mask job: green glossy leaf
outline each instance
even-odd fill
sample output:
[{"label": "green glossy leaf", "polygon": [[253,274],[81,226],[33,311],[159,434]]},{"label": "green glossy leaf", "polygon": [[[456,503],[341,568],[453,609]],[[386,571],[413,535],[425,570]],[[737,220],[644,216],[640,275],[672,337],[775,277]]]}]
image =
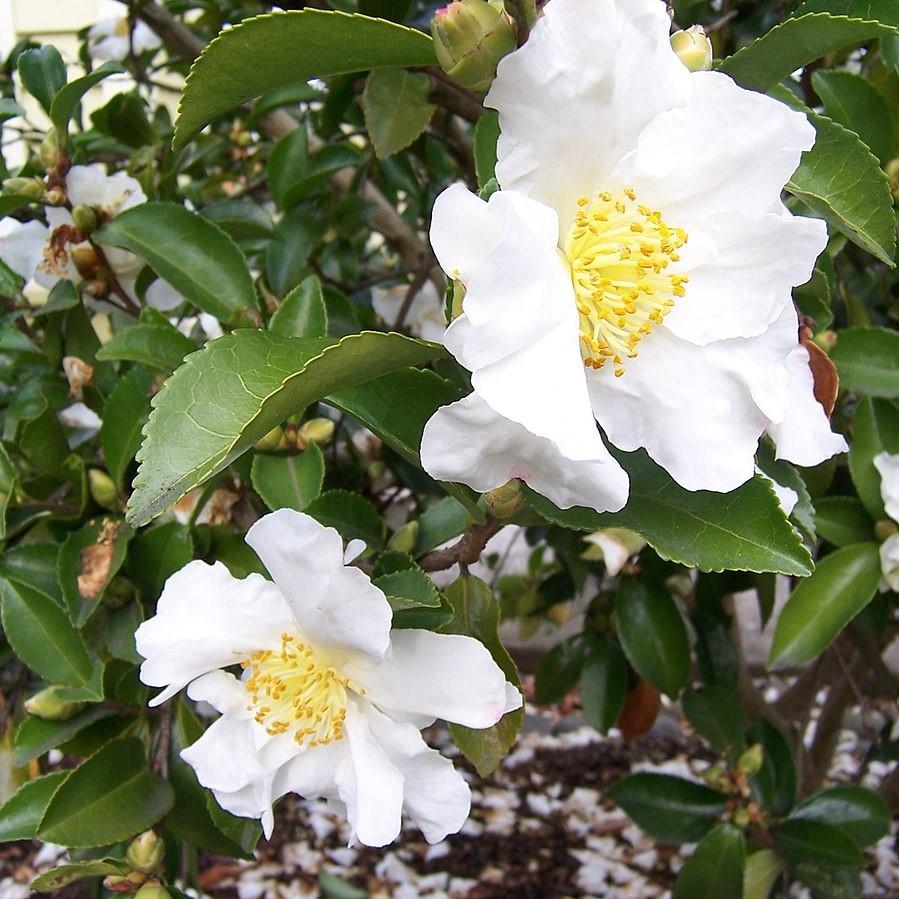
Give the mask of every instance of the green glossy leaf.
[{"label": "green glossy leaf", "polygon": [[741,830],[729,823],[723,823],[718,825],[704,837],[679,873],[672,892],[672,899],[743,899],[743,884],[746,855],[745,839]]},{"label": "green glossy leaf", "polygon": [[98,705],[92,705],[66,721],[49,721],[30,715],[24,718],[16,730],[14,738],[14,760],[16,765],[21,766],[65,742],[82,730],[103,718],[113,716],[113,711]]},{"label": "green glossy leaf", "polygon": [[861,327],[844,329],[838,332],[838,339],[831,353],[831,357],[837,367],[842,388],[878,397],[899,397],[899,332],[884,328]]},{"label": "green glossy leaf", "polygon": [[97,877],[111,875],[125,875],[129,873],[130,867],[126,861],[120,859],[106,858],[73,862],[59,866],[40,875],[31,882],[30,887],[37,892],[48,893],[57,891],[79,880],[90,877]]},{"label": "green glossy leaf", "polygon": [[92,235],[99,243],[121,247],[130,250],[147,261],[154,271],[187,299],[203,310],[226,322],[232,321],[240,311],[257,307],[256,291],[244,256],[230,237],[212,222],[196,213],[174,203],[147,202],[122,212]]},{"label": "green glossy leaf", "polygon": [[878,398],[861,397],[857,406],[851,427],[852,439],[850,443],[849,462],[850,473],[859,498],[870,516],[876,521],[886,517],[881,492],[881,477],[872,460],[881,452],[899,453],[899,408],[892,402]]},{"label": "green glossy leaf", "polygon": [[11,548],[6,548],[0,556],[0,577],[25,585],[45,594],[62,606],[63,602],[58,580],[57,569],[59,543],[21,543]]},{"label": "green glossy leaf", "polygon": [[81,302],[77,288],[70,280],[64,279],[57,282],[50,291],[47,302],[32,313],[33,318],[37,319],[49,315],[77,307]]},{"label": "green glossy leaf", "polygon": [[265,265],[266,278],[273,292],[278,296],[284,296],[299,285],[308,271],[307,266],[308,259],[316,245],[321,241],[323,228],[321,223],[315,218],[305,206],[298,206],[288,212],[276,226],[274,236],[270,241],[266,252]]},{"label": "green glossy leaf", "polygon": [[[436,630],[448,624],[454,617],[453,608],[449,602],[436,588],[428,576],[410,558],[406,557],[408,567],[379,575],[372,582],[384,592],[393,611],[392,627],[397,628],[422,628],[430,630]],[[402,554],[386,553],[378,561],[381,568],[386,557],[395,557]]]},{"label": "green glossy leaf", "polygon": [[785,816],[795,803],[797,788],[797,773],[790,746],[782,733],[767,720],[763,719],[754,724],[748,735],[749,743],[761,745],[763,752],[762,768],[750,779],[750,786],[753,797],[775,816]]},{"label": "green glossy leaf", "polygon": [[18,73],[25,88],[41,105],[50,114],[52,107],[52,101],[60,89],[66,84],[67,76],[65,64],[58,50],[51,43],[40,47],[29,49],[20,54],[17,61]]},{"label": "green glossy leaf", "polygon": [[892,156],[895,140],[889,109],[883,96],[871,82],[862,76],[843,69],[815,71],[812,75],[812,86],[824,104],[824,110],[827,116],[857,134],[881,162],[887,162]]},{"label": "green glossy leaf", "polygon": [[173,806],[174,794],[170,785],[147,770],[144,746],[137,737],[111,741],[73,771],[52,797],[38,828],[38,835],[41,839],[77,848],[108,845],[125,839],[150,827],[166,814]]},{"label": "green glossy leaf", "polygon": [[791,865],[806,863],[817,865],[860,868],[864,862],[864,857],[861,851],[849,836],[837,827],[817,820],[791,818],[785,821],[775,836],[777,852]]},{"label": "green glossy leaf", "polygon": [[168,521],[140,531],[132,542],[127,562],[127,572],[129,577],[140,590],[144,598],[152,601],[158,597],[167,578],[189,562],[193,556],[193,541],[187,527],[176,521]]},{"label": "green glossy leaf", "polygon": [[795,588],[776,622],[768,663],[770,667],[803,664],[823,651],[874,596],[880,583],[881,569],[877,543],[863,543],[844,547],[820,560],[814,573]]},{"label": "green glossy leaf", "polygon": [[892,268],[896,247],[896,231],[892,200],[887,179],[877,160],[866,146],[854,133],[826,117],[806,110],[806,114],[815,128],[817,136],[814,147],[803,155],[798,168],[785,187],[787,191],[799,198],[857,245]]},{"label": "green glossy leaf", "polygon": [[872,541],[875,539],[874,524],[857,498],[848,496],[833,496],[820,499],[815,502],[815,514],[816,528],[820,537],[837,547]]},{"label": "green glossy leaf", "polygon": [[235,240],[266,238],[271,236],[274,226],[271,217],[267,211],[257,204],[246,200],[228,200],[206,206],[199,213],[217,225]]},{"label": "green glossy leaf", "polygon": [[321,283],[316,276],[309,276],[304,280],[286,296],[270,320],[269,329],[272,333],[290,337],[322,338],[328,335],[328,317],[322,293]]},{"label": "green glossy leaf", "polygon": [[443,348],[394,334],[366,333],[349,336],[336,343],[320,339],[285,338],[262,331],[239,331],[212,342],[189,358],[156,396],[138,457],[141,463],[129,506],[129,518],[136,526],[147,522],[172,502],[225,467],[286,418],[327,395],[408,365],[425,363],[443,354]]},{"label": "green glossy leaf", "polygon": [[272,149],[267,166],[267,174],[272,197],[281,210],[289,210],[297,201],[297,189],[305,179],[309,161],[308,136],[305,127],[299,127],[280,138]]},{"label": "green glossy leaf", "polygon": [[66,771],[57,771],[26,782],[0,807],[0,842],[33,839],[40,820],[53,794],[69,773]]},{"label": "green glossy leaf", "polygon": [[684,714],[694,729],[707,740],[716,751],[734,761],[745,746],[744,731],[745,726],[738,697],[732,690],[716,685],[706,685],[684,693],[681,701]]},{"label": "green glossy leaf", "polygon": [[109,395],[103,411],[100,441],[109,475],[120,490],[126,473],[140,445],[142,429],[150,412],[150,390],[153,378],[146,370],[139,366],[132,369],[119,379]]},{"label": "green glossy leaf", "polygon": [[782,81],[794,71],[831,52],[858,43],[894,33],[895,29],[877,22],[824,13],[810,13],[781,22],[757,39],[728,58],[721,64],[720,69],[730,75],[742,86],[756,90],[765,91]]},{"label": "green glossy leaf", "polygon": [[426,128],[436,108],[428,101],[430,82],[427,75],[408,71],[402,68],[385,68],[374,71],[368,76],[362,98],[366,126],[377,156],[382,159],[390,156],[409,146]]},{"label": "green glossy leaf", "polygon": [[362,539],[371,548],[379,549],[383,547],[386,534],[386,526],[374,506],[364,497],[359,494],[341,490],[331,490],[322,494],[305,507],[305,512],[326,526],[334,527],[345,540]]},{"label": "green glossy leaf", "polygon": [[790,815],[791,820],[810,820],[823,822],[836,827],[850,836],[860,849],[875,843],[889,832],[891,819],[890,810],[879,794],[871,790],[852,785],[838,785],[820,791],[797,806]]},{"label": "green glossy leaf", "polygon": [[6,538],[6,513],[10,500],[14,498],[16,479],[15,470],[2,444],[0,444],[0,542]]},{"label": "green glossy leaf", "polygon": [[387,67],[425,66],[436,63],[430,36],[380,19],[316,9],[306,9],[251,18],[220,34],[205,50],[193,66],[181,99],[174,143],[177,148],[183,146],[196,131],[226,111],[246,101],[285,86],[325,77]]},{"label": "green glossy leaf", "polygon": [[775,853],[769,849],[761,849],[748,856],[745,866],[743,888],[743,899],[768,899],[772,889],[782,873],[784,866]]},{"label": "green glossy leaf", "polygon": [[643,677],[671,698],[676,697],[686,682],[690,668],[690,649],[686,626],[674,600],[663,588],[655,584],[633,578],[622,579],[616,592],[613,620],[624,651],[634,669]]},{"label": "green glossy leaf", "polygon": [[583,640],[576,638],[569,638],[559,643],[544,654],[535,673],[535,701],[540,704],[560,703],[570,691],[574,689],[581,677],[588,646]]},{"label": "green glossy leaf", "polygon": [[671,843],[687,843],[699,841],[714,825],[727,806],[727,797],[705,786],[676,776],[652,773],[639,773],[620,780],[604,794],[625,811],[637,825],[658,840]]},{"label": "green glossy leaf", "polygon": [[759,476],[729,494],[684,490],[642,452],[617,455],[630,476],[630,492],[627,505],[619,512],[602,514],[580,507],[562,511],[543,497],[525,487],[525,493],[532,508],[552,522],[567,527],[591,532],[610,527],[623,527],[641,534],[662,558],[707,571],[735,570],[766,571],[804,576],[812,571],[811,559],[798,533],[785,518],[770,483]]},{"label": "green glossy leaf", "polygon": [[[467,576],[458,579],[446,589],[445,594],[453,610],[453,619],[441,628],[442,633],[468,635],[480,640],[487,648],[509,682],[519,687],[520,683],[516,666],[501,641],[499,635],[499,604],[487,584],[475,577]],[[473,764],[480,775],[485,777],[494,771],[513,745],[524,719],[524,707],[515,711],[506,713],[497,724],[485,729],[474,729],[451,723],[449,729],[455,743],[466,758]]]},{"label": "green glossy leaf", "polygon": [[580,687],[582,710],[585,721],[602,733],[607,733],[617,722],[627,692],[628,680],[627,662],[618,644],[607,637],[600,636],[590,640],[580,676]]},{"label": "green glossy leaf", "polygon": [[72,626],[63,610],[49,597],[23,584],[0,580],[0,597],[2,601],[2,621],[5,634],[11,646],[22,661],[50,683],[81,687],[91,682],[94,668],[81,637]]},{"label": "green glossy leaf", "polygon": [[494,176],[497,157],[497,143],[500,132],[498,114],[495,110],[486,110],[476,123],[474,131],[474,159],[478,188],[482,190]]},{"label": "green glossy leaf", "polygon": [[113,360],[135,361],[152,369],[168,373],[174,371],[183,361],[187,355],[197,350],[197,344],[172,326],[167,325],[138,323],[117,333],[97,351],[97,359],[102,361]]},{"label": "green glossy leaf", "polygon": [[415,555],[420,556],[462,534],[468,525],[469,517],[465,506],[452,496],[447,496],[428,506],[418,520],[419,528],[415,548]]},{"label": "green glossy leaf", "polygon": [[257,454],[252,461],[251,477],[253,487],[272,512],[283,507],[302,511],[320,495],[325,473],[323,456],[317,445],[311,444],[299,455],[280,456]]},{"label": "green glossy leaf", "polygon": [[67,128],[69,121],[75,113],[80,102],[85,94],[98,83],[107,77],[124,71],[120,65],[110,61],[102,64],[88,74],[67,84],[58,91],[53,98],[49,111],[51,120],[56,128],[63,133]]}]

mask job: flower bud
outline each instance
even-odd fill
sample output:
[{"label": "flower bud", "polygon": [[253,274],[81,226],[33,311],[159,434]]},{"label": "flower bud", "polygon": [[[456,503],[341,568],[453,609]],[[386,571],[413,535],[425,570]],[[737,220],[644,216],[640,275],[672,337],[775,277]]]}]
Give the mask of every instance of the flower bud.
[{"label": "flower bud", "polygon": [[254,449],[259,452],[266,453],[273,453],[287,450],[290,446],[290,442],[281,426],[276,426],[265,435],[254,445]]},{"label": "flower bud", "polygon": [[885,166],[885,171],[888,177],[889,185],[894,201],[899,202],[899,157],[889,161]]},{"label": "flower bud", "polygon": [[39,157],[42,164],[48,171],[55,169],[64,159],[64,155],[59,133],[56,128],[51,128],[41,144],[39,152]]},{"label": "flower bud", "polygon": [[43,199],[46,191],[46,186],[44,182],[41,178],[33,177],[13,177],[2,180],[2,188],[5,193],[28,197],[37,200]]},{"label": "flower bud", "polygon": [[91,468],[88,472],[88,484],[91,497],[100,507],[112,511],[118,507],[118,492],[115,484],[107,473],[98,468]]},{"label": "flower bud", "polygon": [[411,554],[416,544],[419,531],[419,523],[416,519],[408,522],[396,531],[391,537],[387,545],[388,549],[405,553]]},{"label": "flower bud", "polygon": [[135,895],[135,899],[171,899],[171,895],[158,881],[153,881],[144,884]]},{"label": "flower bud", "polygon": [[838,337],[836,332],[829,329],[825,329],[814,335],[813,339],[815,344],[825,351],[829,353],[837,343]]},{"label": "flower bud", "polygon": [[572,613],[572,602],[561,602],[552,604],[546,611],[546,616],[556,624],[561,625],[565,624],[570,620]]},{"label": "flower bud", "polygon": [[521,489],[521,482],[517,479],[512,479],[505,484],[485,494],[484,501],[489,512],[497,518],[502,519],[512,517],[524,508],[525,502]]},{"label": "flower bud", "polygon": [[874,533],[878,541],[882,542],[899,532],[899,528],[896,523],[888,519],[882,519],[875,522]]},{"label": "flower bud", "polygon": [[74,207],[72,211],[72,219],[77,228],[89,235],[93,231],[98,227],[98,218],[95,210],[90,206],[81,204]]},{"label": "flower bud", "polygon": [[69,719],[79,712],[84,706],[83,702],[67,701],[59,697],[59,693],[64,687],[53,685],[42,690],[25,701],[24,705],[27,712],[39,718],[52,721],[64,721]]},{"label": "flower bud", "polygon": [[486,90],[494,77],[498,61],[515,49],[516,41],[514,28],[500,8],[482,0],[454,0],[448,6],[437,11],[431,23],[431,28],[436,56],[442,68],[457,83],[475,90]]},{"label": "flower bud", "polygon": [[713,56],[712,45],[703,28],[699,25],[694,25],[688,29],[675,32],[670,39],[672,48],[683,64],[692,72],[706,71],[711,68]]},{"label": "flower bud", "polygon": [[111,892],[132,894],[138,889],[145,879],[146,875],[135,871],[126,876],[120,875],[108,875],[103,882],[103,886]]},{"label": "flower bud", "polygon": [[763,762],[763,748],[761,744],[754,744],[744,751],[739,758],[737,762],[737,770],[743,774],[749,777],[756,775],[761,769]]},{"label": "flower bud", "polygon": [[745,828],[752,822],[749,814],[745,808],[739,807],[733,812],[732,819],[734,825],[740,828]]},{"label": "flower bud", "polygon": [[61,186],[56,186],[46,191],[44,199],[48,205],[59,206],[64,205],[67,199],[66,191]]},{"label": "flower bud", "polygon": [[131,841],[126,853],[126,860],[133,869],[142,873],[149,874],[156,870],[162,862],[164,855],[164,843],[153,830],[147,830]]},{"label": "flower bud", "polygon": [[723,792],[727,792],[731,790],[732,785],[726,772],[721,766],[711,766],[702,772],[702,778],[708,786]]},{"label": "flower bud", "polygon": [[83,278],[90,280],[96,275],[100,268],[101,263],[99,257],[94,248],[89,245],[77,246],[69,248],[69,255],[76,269]]},{"label": "flower bud", "polygon": [[315,443],[321,445],[325,444],[332,438],[335,428],[335,422],[328,418],[314,418],[306,422],[299,428],[298,435],[298,445],[303,448],[311,443]]}]

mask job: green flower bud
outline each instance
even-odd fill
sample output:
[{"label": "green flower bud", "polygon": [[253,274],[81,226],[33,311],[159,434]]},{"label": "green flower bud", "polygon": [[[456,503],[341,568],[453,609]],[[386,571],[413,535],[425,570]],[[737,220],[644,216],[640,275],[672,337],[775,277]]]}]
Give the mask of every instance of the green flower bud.
[{"label": "green flower bud", "polygon": [[93,232],[98,226],[98,218],[96,212],[92,207],[83,204],[75,206],[72,212],[72,218],[76,227],[87,234]]},{"label": "green flower bud", "polygon": [[484,501],[489,512],[497,518],[502,519],[512,517],[524,508],[525,502],[521,489],[521,482],[517,479],[512,479],[505,484],[485,494]]},{"label": "green flower bud", "polygon": [[301,447],[305,447],[311,443],[322,445],[330,441],[334,433],[335,427],[335,422],[328,418],[314,418],[304,423],[300,428],[298,434],[298,442]]},{"label": "green flower bud", "polygon": [[146,874],[153,873],[161,864],[164,857],[164,843],[153,830],[147,830],[131,841],[126,853],[126,861],[135,870]]},{"label": "green flower bud", "polygon": [[749,777],[756,775],[761,769],[764,757],[763,752],[763,748],[761,744],[754,744],[744,751],[739,758],[737,764],[737,769],[743,774]]},{"label": "green flower bud", "polygon": [[13,177],[2,180],[2,188],[5,193],[28,197],[32,199],[39,200],[43,199],[46,191],[46,186],[44,182],[41,178],[33,177]]},{"label": "green flower bud", "polygon": [[746,828],[750,823],[750,816],[745,808],[740,807],[733,812],[732,819],[734,825],[740,828]]},{"label": "green flower bud", "polygon": [[448,6],[437,11],[430,25],[437,59],[446,73],[459,84],[475,90],[486,90],[494,77],[498,61],[515,49],[516,41],[514,27],[499,7],[482,0],[454,0]]},{"label": "green flower bud", "polygon": [[60,140],[59,132],[55,128],[51,128],[44,139],[40,147],[39,156],[41,162],[45,169],[49,171],[56,168],[64,158],[63,145]]},{"label": "green flower bud", "polygon": [[139,872],[131,872],[128,876],[118,875],[108,875],[103,882],[103,886],[108,890],[112,892],[133,894],[144,880],[146,876]]},{"label": "green flower bud", "polygon": [[899,202],[899,157],[889,161],[884,167],[889,181],[889,185],[894,201]]},{"label": "green flower bud", "polygon": [[708,786],[723,792],[729,792],[732,786],[731,782],[725,770],[719,766],[711,766],[702,772],[702,777]]},{"label": "green flower bud", "polygon": [[56,186],[47,190],[44,199],[48,205],[59,206],[64,205],[67,199],[66,191],[61,186]]},{"label": "green flower bud", "polygon": [[396,531],[391,537],[387,545],[388,549],[411,554],[416,544],[419,531],[419,523],[416,519],[408,522]]},{"label": "green flower bud", "polygon": [[711,68],[713,56],[712,45],[703,28],[697,24],[688,29],[675,32],[670,38],[672,49],[687,68],[693,72],[706,71]]},{"label": "green flower bud", "polygon": [[135,899],[171,899],[171,895],[158,881],[153,881],[145,884],[139,889],[135,895]]},{"label": "green flower bud", "polygon": [[84,702],[73,702],[62,699],[59,694],[65,687],[53,685],[42,690],[24,702],[24,706],[28,713],[45,720],[56,721],[64,721],[69,719],[79,712],[84,706]]},{"label": "green flower bud", "polygon": [[290,442],[287,438],[281,426],[276,426],[259,440],[254,447],[255,450],[262,453],[273,453],[285,451],[289,448]]},{"label": "green flower bud", "polygon": [[899,526],[893,521],[886,519],[876,521],[874,530],[876,539],[882,543],[891,536],[899,532]]},{"label": "green flower bud", "polygon": [[100,469],[93,468],[88,470],[88,483],[90,495],[97,504],[106,510],[115,510],[118,506],[118,492],[115,484],[108,474]]}]

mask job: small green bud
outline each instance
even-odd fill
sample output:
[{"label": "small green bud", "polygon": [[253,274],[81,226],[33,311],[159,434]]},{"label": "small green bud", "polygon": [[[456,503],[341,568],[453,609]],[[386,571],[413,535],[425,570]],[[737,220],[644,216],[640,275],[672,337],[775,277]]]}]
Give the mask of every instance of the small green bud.
[{"label": "small green bud", "polygon": [[747,810],[743,807],[739,807],[733,812],[732,819],[734,825],[740,828],[745,828],[750,824],[751,818]]},{"label": "small green bud", "polygon": [[702,773],[702,777],[706,784],[714,789],[724,792],[728,792],[732,789],[732,784],[725,770],[719,766],[711,766]]},{"label": "small green bud", "polygon": [[75,226],[85,233],[89,234],[97,228],[99,223],[96,212],[92,207],[82,204],[74,207],[72,211],[72,218]]},{"label": "small green bud", "polygon": [[312,443],[323,445],[330,441],[335,431],[335,422],[328,418],[313,418],[306,422],[299,428],[298,437],[298,443],[302,448]]},{"label": "small green bud", "polygon": [[566,623],[570,620],[572,613],[572,603],[567,601],[552,604],[546,611],[546,617],[558,625],[562,625]]},{"label": "small green bud", "polygon": [[265,435],[255,444],[254,449],[259,452],[266,453],[273,453],[285,450],[289,448],[290,444],[281,426],[276,426]]},{"label": "small green bud", "polygon": [[408,522],[396,531],[391,537],[387,545],[388,549],[405,553],[411,554],[416,544],[419,531],[419,523],[416,519]]},{"label": "small green bud", "polygon": [[148,874],[158,869],[164,859],[164,843],[153,830],[147,830],[131,841],[126,853],[126,860],[133,869],[142,873]]},{"label": "small green bud", "polygon": [[2,180],[2,188],[5,193],[28,197],[37,200],[43,199],[46,192],[46,186],[44,182],[41,178],[33,177],[13,177]]},{"label": "small green bud", "polygon": [[437,59],[446,73],[459,84],[475,90],[487,90],[495,74],[497,63],[515,48],[516,42],[514,27],[501,8],[483,0],[454,0],[448,6],[437,11],[430,25]]},{"label": "small green bud", "polygon": [[745,750],[738,759],[737,768],[741,773],[749,777],[756,775],[761,769],[764,757],[762,744],[754,744]]},{"label": "small green bud", "polygon": [[48,171],[55,169],[64,158],[63,145],[60,141],[59,133],[55,128],[51,128],[41,144],[39,152],[39,157],[42,164]]},{"label": "small green bud", "polygon": [[108,890],[112,892],[123,893],[133,893],[138,889],[145,879],[146,875],[136,871],[126,875],[108,875],[103,882],[103,886]]},{"label": "small green bud", "polygon": [[385,474],[386,470],[386,464],[381,460],[376,459],[369,463],[366,470],[369,479],[373,481],[377,480]]},{"label": "small green bud", "polygon": [[820,347],[824,351],[829,353],[837,343],[838,337],[836,332],[829,329],[825,329],[814,335],[813,339],[814,343]]},{"label": "small green bud", "polygon": [[56,186],[46,191],[44,198],[45,202],[49,205],[56,206],[61,206],[66,203],[67,197],[65,190],[61,186]]},{"label": "small green bud", "polygon": [[889,161],[885,166],[885,171],[888,177],[889,185],[894,201],[899,202],[899,157]]},{"label": "small green bud", "polygon": [[157,880],[143,884],[135,895],[135,899],[171,899],[171,895]]},{"label": "small green bud", "polygon": [[712,67],[713,54],[712,45],[703,28],[699,25],[694,25],[688,29],[675,32],[670,39],[672,48],[683,64],[692,72],[707,71]]},{"label": "small green bud", "polygon": [[497,518],[502,519],[512,517],[524,508],[525,502],[521,489],[521,482],[517,479],[512,479],[505,484],[485,494],[484,499],[485,504],[490,513]]},{"label": "small green bud", "polygon": [[899,532],[899,526],[893,521],[886,519],[876,521],[874,530],[877,540],[882,542]]},{"label": "small green bud", "polygon": [[90,495],[97,504],[106,510],[115,510],[118,505],[118,492],[115,484],[108,474],[100,469],[93,468],[88,470],[88,483]]},{"label": "small green bud", "polygon": [[65,687],[53,685],[42,690],[25,701],[24,705],[27,712],[39,718],[52,721],[64,721],[69,719],[79,712],[84,706],[84,702],[73,702],[62,699],[59,694]]}]

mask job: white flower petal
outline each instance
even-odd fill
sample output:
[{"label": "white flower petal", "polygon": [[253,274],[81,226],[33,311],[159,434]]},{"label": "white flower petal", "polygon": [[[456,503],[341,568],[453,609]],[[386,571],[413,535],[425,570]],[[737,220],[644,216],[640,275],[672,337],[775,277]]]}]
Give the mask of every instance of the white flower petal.
[{"label": "white flower petal", "polygon": [[880,556],[883,580],[890,589],[899,591],[899,534],[892,534],[880,545]]},{"label": "white flower petal", "polygon": [[140,625],[135,635],[137,650],[145,659],[140,670],[141,679],[146,685],[166,688],[149,703],[157,706],[202,674],[235,664],[254,651],[280,646],[280,633],[294,628],[293,618],[283,596],[276,586],[254,573],[241,581],[232,577],[225,566],[219,562],[211,565],[194,560],[169,578],[158,601],[156,615]]},{"label": "white flower petal", "polygon": [[392,613],[386,598],[358,568],[344,566],[344,544],[336,530],[325,527],[309,516],[292,510],[283,509],[260,518],[248,531],[246,540],[263,562],[289,603],[300,630],[316,647],[353,653],[359,652],[380,660],[388,648]]},{"label": "white flower petal", "polygon": [[120,62],[127,57],[129,50],[129,42],[126,36],[112,34],[89,44],[89,53],[94,60]]},{"label": "white flower petal", "polygon": [[370,731],[387,753],[392,763],[401,771],[404,780],[403,810],[421,830],[428,842],[432,844],[439,842],[448,835],[459,831],[469,815],[471,800],[470,788],[450,760],[425,744],[417,728],[408,724],[398,724],[373,709],[367,715]]},{"label": "white flower petal", "polygon": [[716,213],[764,213],[782,210],[780,195],[783,187],[798,166],[801,153],[813,145],[816,133],[804,115],[763,94],[744,90],[723,73],[701,72],[690,75],[692,93],[686,106],[662,112],[641,133],[635,152],[621,163],[611,180],[612,184],[633,185],[642,203],[660,210],[669,226],[687,228]]},{"label": "white flower petal", "polygon": [[123,172],[107,175],[101,166],[97,165],[73,166],[66,175],[66,189],[70,203],[74,206],[85,205],[99,207],[109,215],[113,216],[125,210],[146,202],[146,196],[138,181]]},{"label": "white flower petal", "polygon": [[577,460],[567,457],[553,441],[532,434],[524,427],[497,414],[475,392],[456,403],[440,408],[425,425],[421,445],[422,467],[438,480],[464,483],[481,493],[503,485],[512,478],[519,478],[562,509],[584,504],[599,511],[616,511],[625,505],[628,491],[628,477],[601,442],[595,459]]},{"label": "white flower petal", "polygon": [[161,311],[171,311],[184,303],[184,297],[163,279],[157,278],[145,291],[145,300],[147,305]]},{"label": "white flower petal", "polygon": [[776,445],[776,458],[782,458],[801,466],[813,466],[837,454],[849,450],[845,439],[831,430],[830,423],[822,406],[814,397],[814,380],[809,364],[808,350],[798,344],[787,358],[785,364],[789,377],[789,388],[787,405],[782,419],[772,423],[768,430]]},{"label": "white flower petal", "polygon": [[685,101],[689,91],[690,75],[671,49],[669,41],[670,22],[663,3],[653,0],[598,0],[587,5],[580,0],[550,0],[524,47],[503,59],[485,103],[499,110],[501,130],[498,148],[497,178],[504,190],[516,189],[557,209],[564,230],[568,230],[577,197],[600,190],[613,167],[633,147],[642,128],[661,111]]},{"label": "white flower petal", "polygon": [[474,269],[499,239],[502,231],[501,225],[489,211],[486,203],[473,194],[462,184],[457,183],[448,188],[437,197],[433,208],[430,241],[441,267],[453,279],[467,281]]},{"label": "white flower petal", "polygon": [[0,220],[0,259],[14,272],[27,281],[33,277],[43,257],[44,250],[51,231],[39,221],[23,223],[9,217]]},{"label": "white flower petal", "polygon": [[341,671],[365,690],[365,699],[387,711],[394,710],[436,717],[470,727],[483,728],[494,725],[507,710],[506,678],[484,645],[471,637],[439,634],[420,629],[403,629],[392,632],[390,649],[384,663],[369,669],[351,661]]},{"label": "white flower petal", "polygon": [[347,817],[356,838],[365,845],[379,847],[391,842],[400,834],[403,799],[403,775],[371,732],[368,719],[371,709],[350,701],[345,722],[345,731],[349,752],[335,773],[340,800],[346,805]]},{"label": "white flower petal", "polygon": [[102,420],[99,415],[82,402],[77,402],[61,410],[58,414],[58,418],[63,425],[70,428],[89,431],[96,433],[102,427]]},{"label": "white flower petal", "polygon": [[826,226],[819,220],[783,214],[749,215],[736,211],[728,214],[718,214],[701,223],[691,235],[691,240],[681,251],[682,262],[677,269],[690,275],[685,297],[678,299],[665,319],[665,325],[679,337],[701,345],[721,339],[757,336],[767,330],[791,301],[791,288],[806,282],[811,275],[815,260],[827,242]]},{"label": "white flower petal", "polygon": [[894,521],[899,522],[899,454],[891,454],[883,451],[874,457],[873,462],[881,477],[881,494],[886,512]]}]

